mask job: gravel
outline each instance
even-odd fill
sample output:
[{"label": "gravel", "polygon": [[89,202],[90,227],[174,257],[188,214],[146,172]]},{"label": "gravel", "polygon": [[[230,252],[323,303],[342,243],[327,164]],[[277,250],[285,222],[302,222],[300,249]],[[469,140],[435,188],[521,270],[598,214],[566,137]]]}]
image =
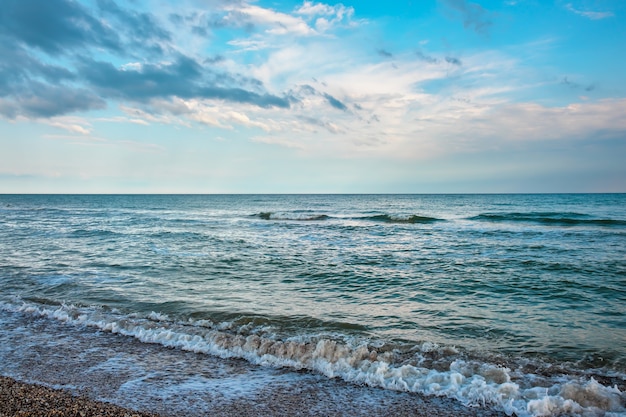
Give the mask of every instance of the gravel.
[{"label": "gravel", "polygon": [[44,417],[60,416],[83,417],[97,416],[108,417],[157,417],[157,415],[129,410],[115,405],[96,401],[83,397],[77,397],[66,391],[53,389],[38,385],[28,384],[16,381],[11,378],[0,376],[0,417],[27,417],[31,416]]}]

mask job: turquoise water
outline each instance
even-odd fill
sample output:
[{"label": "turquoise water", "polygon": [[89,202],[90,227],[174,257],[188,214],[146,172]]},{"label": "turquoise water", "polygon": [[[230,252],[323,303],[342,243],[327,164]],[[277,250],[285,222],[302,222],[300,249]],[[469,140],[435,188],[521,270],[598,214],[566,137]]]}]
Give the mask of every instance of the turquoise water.
[{"label": "turquoise water", "polygon": [[54,196],[0,195],[0,306],[3,315],[30,315],[132,336],[142,341],[224,357],[240,357],[262,366],[290,367],[388,389],[451,397],[469,405],[487,406],[522,415],[618,415],[625,413],[626,363],[626,194],[600,195],[366,195]]}]

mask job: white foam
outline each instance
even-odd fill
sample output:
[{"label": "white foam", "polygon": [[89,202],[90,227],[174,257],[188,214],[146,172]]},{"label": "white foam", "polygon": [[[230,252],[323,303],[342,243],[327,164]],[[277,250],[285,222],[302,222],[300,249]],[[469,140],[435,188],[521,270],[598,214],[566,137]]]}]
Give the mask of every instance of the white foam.
[{"label": "white foam", "polygon": [[86,325],[110,332],[134,337],[143,342],[223,357],[238,357],[260,365],[312,370],[331,378],[338,377],[348,381],[387,389],[453,398],[469,406],[494,406],[510,415],[527,416],[579,415],[584,416],[626,416],[625,395],[616,387],[606,387],[593,379],[568,378],[553,379],[549,388],[532,383],[537,379],[532,375],[516,375],[514,380],[510,369],[496,365],[458,359],[450,363],[446,370],[437,370],[424,367],[424,355],[433,352],[455,353],[455,349],[443,348],[431,343],[425,343],[418,347],[410,363],[396,363],[393,352],[379,353],[376,348],[363,342],[357,344],[344,340],[333,340],[329,338],[296,338],[292,340],[281,340],[266,334],[262,336],[241,328],[233,329],[233,323],[216,324],[206,321],[177,324],[164,315],[153,313],[144,318],[119,315],[93,308],[82,308],[64,305],[55,308],[25,304],[0,304],[2,309],[50,318],[77,325]]}]

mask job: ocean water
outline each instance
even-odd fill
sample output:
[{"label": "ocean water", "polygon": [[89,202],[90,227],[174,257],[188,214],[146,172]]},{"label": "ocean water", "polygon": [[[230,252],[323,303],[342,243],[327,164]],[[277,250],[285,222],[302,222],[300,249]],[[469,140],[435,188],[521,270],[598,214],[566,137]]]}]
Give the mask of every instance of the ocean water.
[{"label": "ocean water", "polygon": [[[7,324],[27,318],[50,323],[48,330],[61,323],[77,334],[97,331],[105,344],[109,333],[127,336],[137,343],[167,345],[182,364],[187,351],[201,353],[200,358],[241,358],[263,369],[282,370],[271,378],[290,378],[290,373],[345,380],[353,385],[451,398],[468,407],[493,409],[520,416],[582,415],[587,416],[626,416],[626,194],[575,195],[4,195],[0,195],[0,322]],[[54,339],[54,330],[46,335],[29,326],[0,326],[0,340],[31,340],[40,345],[43,337]],[[15,371],[5,361],[0,373],[11,374]],[[175,374],[182,366],[167,368]]]}]

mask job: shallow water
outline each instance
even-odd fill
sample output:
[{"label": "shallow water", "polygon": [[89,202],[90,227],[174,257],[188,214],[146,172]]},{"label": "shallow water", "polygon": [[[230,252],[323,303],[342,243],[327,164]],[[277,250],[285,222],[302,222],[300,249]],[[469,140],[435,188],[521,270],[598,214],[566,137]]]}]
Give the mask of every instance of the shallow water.
[{"label": "shallow water", "polygon": [[384,388],[455,398],[464,404],[491,407],[520,415],[587,415],[624,414],[626,379],[626,195],[341,195],[151,196],[0,196],[0,304],[4,314],[29,316],[132,336],[138,340],[223,357],[237,357],[265,366],[308,370],[314,373]]}]

